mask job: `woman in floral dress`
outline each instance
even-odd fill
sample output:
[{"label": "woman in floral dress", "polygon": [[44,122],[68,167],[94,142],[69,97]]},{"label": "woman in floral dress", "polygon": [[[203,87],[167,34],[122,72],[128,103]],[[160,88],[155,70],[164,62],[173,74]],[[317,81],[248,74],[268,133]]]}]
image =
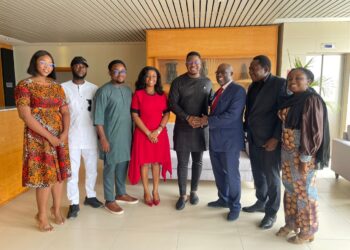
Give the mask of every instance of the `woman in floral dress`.
[{"label": "woman in floral dress", "polygon": [[47,205],[50,193],[52,194],[53,204],[50,210],[56,224],[64,224],[64,219],[60,211],[63,183],[65,179],[70,176],[70,164],[67,144],[69,124],[69,113],[64,92],[61,86],[54,81],[55,77],[54,62],[52,57],[48,52],[40,50],[36,52],[32,57],[27,72],[32,76],[19,82],[15,90],[16,105],[18,110],[19,116],[25,123],[24,136],[23,167],[22,181],[23,186],[36,188],[36,197],[38,212],[35,217],[40,231],[51,231],[53,228],[48,219],[47,212]]},{"label": "woman in floral dress", "polygon": [[288,236],[290,232],[294,231],[296,235],[288,239],[288,242],[299,244],[312,241],[318,229],[318,220],[317,216],[318,202],[317,188],[315,184],[316,176],[316,170],[324,166],[328,165],[329,157],[329,130],[326,105],[322,99],[309,85],[314,79],[313,73],[305,68],[295,68],[290,71],[287,78],[289,96],[281,105],[278,114],[283,123],[282,130],[282,180],[285,188],[284,199],[285,225],[277,232],[276,236]]}]

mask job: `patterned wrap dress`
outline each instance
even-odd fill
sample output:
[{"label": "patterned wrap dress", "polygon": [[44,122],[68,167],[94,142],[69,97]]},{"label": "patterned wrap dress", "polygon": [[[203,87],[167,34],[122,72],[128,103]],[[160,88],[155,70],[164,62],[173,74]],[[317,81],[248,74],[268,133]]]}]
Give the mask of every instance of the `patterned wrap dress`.
[{"label": "patterned wrap dress", "polygon": [[[69,177],[71,172],[68,146],[66,142],[63,146],[53,147],[48,140],[25,126],[24,131],[23,166],[22,177],[22,185],[27,187],[40,188],[48,187]],[[29,78],[20,82],[16,87],[15,92],[16,107],[25,106],[30,106],[32,116],[47,130],[52,134],[57,137],[61,134],[63,127],[62,116],[59,109],[67,104],[65,94],[62,87],[57,83],[52,80],[48,80],[49,86],[44,86],[39,84]]]},{"label": "patterned wrap dress", "polygon": [[[323,111],[322,100],[318,97],[314,95],[307,98],[302,109],[302,116],[300,120],[300,129],[290,128],[286,127],[286,118],[290,109],[293,109],[293,106],[279,110],[278,114],[283,123],[282,128],[282,151],[281,155],[282,167],[282,181],[285,188],[284,197],[284,201],[285,222],[287,227],[296,230],[300,229],[300,235],[304,237],[312,236],[318,229],[319,224],[317,215],[318,205],[318,195],[315,181],[316,179],[315,156],[322,142],[323,132]],[[302,162],[307,162],[306,168],[302,168]]]}]

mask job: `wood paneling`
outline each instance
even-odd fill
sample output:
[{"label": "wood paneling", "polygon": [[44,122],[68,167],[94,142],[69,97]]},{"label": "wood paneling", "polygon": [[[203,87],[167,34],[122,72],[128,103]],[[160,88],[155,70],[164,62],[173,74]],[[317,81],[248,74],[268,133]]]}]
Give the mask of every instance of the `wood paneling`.
[{"label": "wood paneling", "polygon": [[[239,74],[241,69],[233,62],[239,60],[244,61],[246,67],[249,67],[250,60],[255,56],[263,54],[270,58],[272,65],[271,73],[275,74],[277,66],[278,34],[278,26],[260,26],[248,27],[226,28],[215,28],[156,30],[146,30],[146,49],[147,65],[154,66],[160,69],[166,60],[184,61],[187,53],[193,50],[198,51],[207,62],[210,70],[208,76],[214,83],[215,79],[213,74],[218,66],[213,64],[218,64],[224,60],[232,64],[236,73]],[[179,63],[177,70],[179,74],[184,73],[184,64]],[[241,84],[246,87],[250,79],[245,79]],[[169,90],[169,84],[163,84],[166,92]],[[169,121],[174,122],[174,115],[172,114]],[[163,82],[166,74],[162,71]]]},{"label": "wood paneling", "polygon": [[[0,107],[5,106],[5,98],[4,94],[3,79],[2,69],[2,65],[1,54],[0,57]],[[7,44],[4,44],[0,43],[0,49],[2,48],[11,49],[12,51],[12,46]]]},{"label": "wood paneling", "polygon": [[278,37],[278,26],[261,26],[249,27],[227,28],[212,28],[190,29],[160,30],[146,30],[146,36],[147,64],[157,59],[183,59],[189,51],[194,50],[200,52],[203,58],[233,58],[252,57],[261,54],[265,54],[271,59],[272,65],[272,71],[275,72],[276,68]]},{"label": "wood paneling", "polygon": [[22,166],[23,144],[23,130],[24,128],[23,121],[19,119],[18,114],[16,109],[12,110],[8,110],[0,111],[0,129],[1,133],[0,140],[0,204],[4,203],[26,190],[27,189],[22,187]]}]

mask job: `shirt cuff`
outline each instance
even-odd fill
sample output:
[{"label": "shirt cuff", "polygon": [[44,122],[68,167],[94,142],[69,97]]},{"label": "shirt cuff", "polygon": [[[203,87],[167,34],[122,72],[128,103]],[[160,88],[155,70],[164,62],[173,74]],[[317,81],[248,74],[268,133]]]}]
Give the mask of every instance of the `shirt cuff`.
[{"label": "shirt cuff", "polygon": [[307,163],[311,161],[312,157],[313,156],[309,155],[300,154],[300,161],[304,163]]}]

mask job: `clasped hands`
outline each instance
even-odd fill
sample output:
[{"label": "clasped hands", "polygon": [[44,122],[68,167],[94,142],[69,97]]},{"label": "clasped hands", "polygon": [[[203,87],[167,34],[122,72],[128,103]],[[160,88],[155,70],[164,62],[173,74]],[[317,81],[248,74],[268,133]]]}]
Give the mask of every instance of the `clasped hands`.
[{"label": "clasped hands", "polygon": [[157,143],[158,141],[158,135],[160,134],[158,130],[159,129],[151,131],[149,132],[151,133],[147,134],[148,139],[153,143]]},{"label": "clasped hands", "polygon": [[208,125],[208,116],[204,115],[202,117],[196,116],[192,116],[190,115],[187,119],[187,121],[192,128],[197,128],[201,127],[202,128],[207,125]]},{"label": "clasped hands", "polygon": [[68,135],[67,133],[63,133],[58,137],[57,137],[53,135],[51,135],[48,139],[49,143],[55,147],[61,146],[62,148],[66,142],[67,144],[68,139]]}]

